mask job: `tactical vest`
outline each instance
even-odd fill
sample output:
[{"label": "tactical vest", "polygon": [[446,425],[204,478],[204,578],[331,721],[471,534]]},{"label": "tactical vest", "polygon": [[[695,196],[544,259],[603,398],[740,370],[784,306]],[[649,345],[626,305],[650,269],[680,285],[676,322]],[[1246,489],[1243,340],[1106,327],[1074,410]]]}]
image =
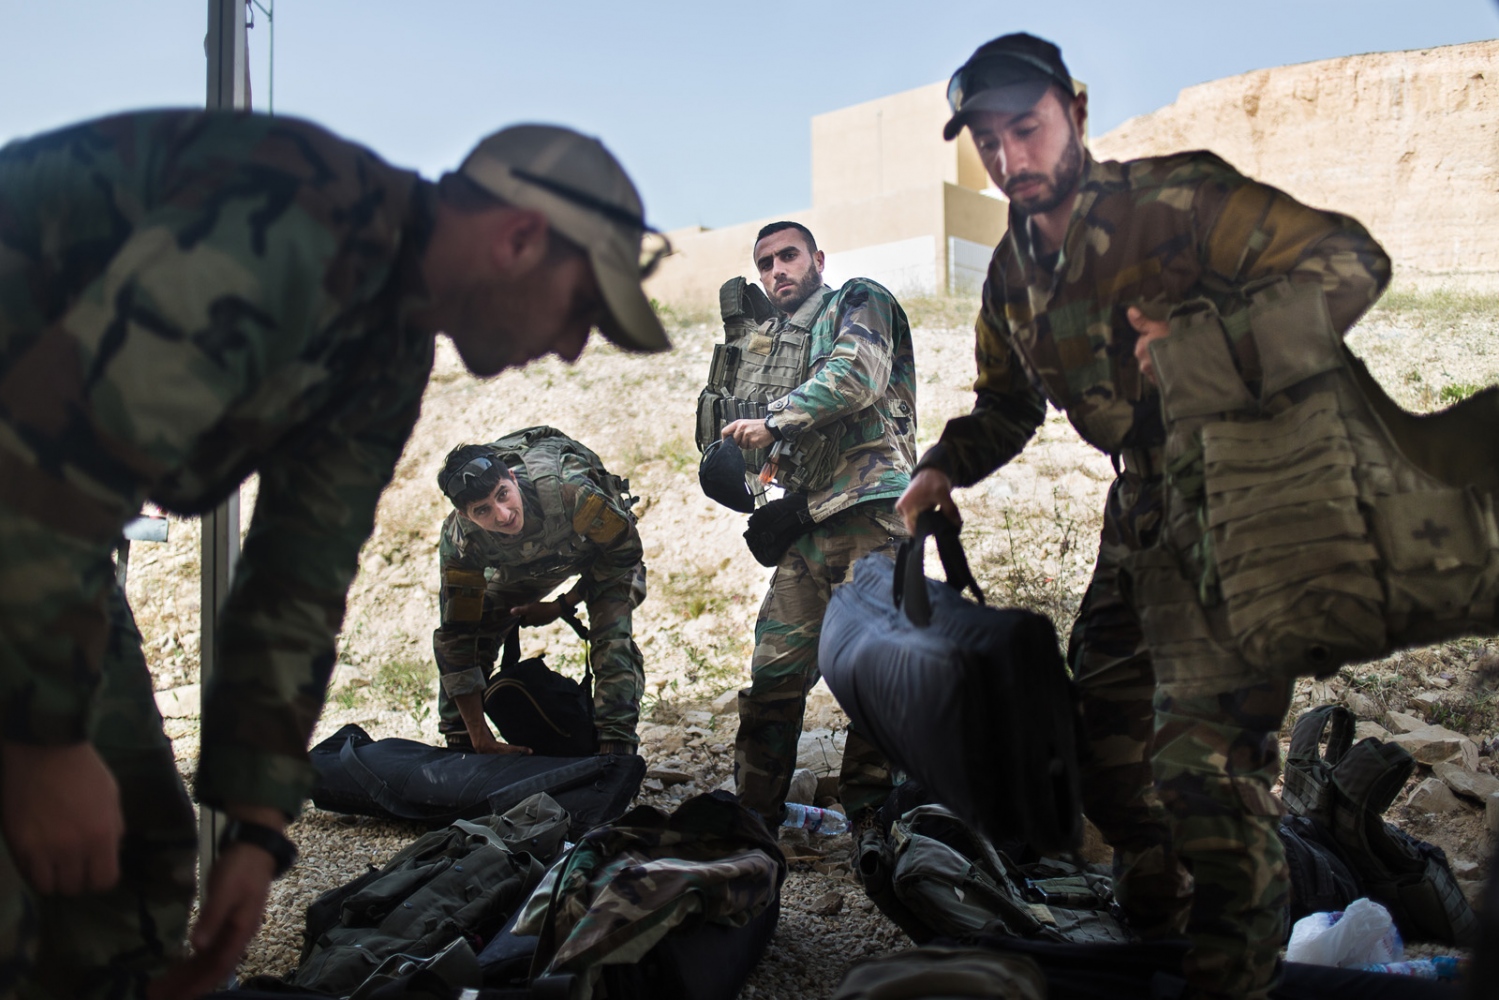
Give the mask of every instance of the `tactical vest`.
[{"label": "tactical vest", "polygon": [[[592,558],[598,544],[607,542],[636,521],[630,510],[638,498],[630,496],[628,480],[611,474],[592,450],[552,427],[542,425],[515,431],[488,445],[511,470],[518,470],[530,481],[538,496],[542,519],[540,533],[525,531],[523,540],[505,543],[506,561],[490,564],[483,573],[487,581],[503,585],[520,584],[542,576],[576,572],[576,567]],[[589,466],[588,478],[602,495],[585,497],[576,510],[567,506],[561,493],[563,456],[576,455]]]},{"label": "tactical vest", "polygon": [[[775,310],[759,286],[737,276],[721,285],[719,299],[726,340],[715,348],[707,384],[700,394],[697,407],[696,442],[700,452],[719,437],[725,425],[739,419],[766,419],[769,403],[784,396],[808,380],[811,331],[777,323]],[[826,488],[834,472],[843,425],[838,421],[798,434],[793,442],[777,442],[769,448],[744,449],[746,478],[758,505],[764,502],[764,488],[758,475],[769,459],[775,460],[773,482],[791,492],[803,492]]]},{"label": "tactical vest", "polygon": [[1167,431],[1164,451],[1166,516],[1160,546],[1132,556],[1131,583],[1143,630],[1167,677],[1190,660],[1229,664],[1235,658],[1264,673],[1328,676],[1345,663],[1382,656],[1393,649],[1495,630],[1495,601],[1499,594],[1499,535],[1493,501],[1499,482],[1499,389],[1490,388],[1441,413],[1421,417],[1401,411],[1341,342],[1319,285],[1276,279],[1247,288],[1250,359],[1240,371],[1218,312],[1207,300],[1194,300],[1172,310],[1169,336],[1150,345]]},{"label": "tactical vest", "polygon": [[[1418,840],[1385,822],[1383,815],[1415,770],[1415,759],[1402,746],[1370,737],[1352,744],[1353,718],[1343,706],[1322,706],[1297,718],[1286,762],[1283,800],[1289,812],[1312,821],[1323,839],[1330,841],[1356,877],[1360,891],[1386,907],[1407,939],[1471,946],[1477,935],[1477,919],[1455,879],[1442,850]],[[1330,725],[1326,751],[1321,750],[1322,737]]]},{"label": "tactical vest", "polygon": [[861,841],[858,861],[862,883],[877,906],[919,944],[937,937],[960,938],[983,931],[1034,938],[1083,943],[1124,943],[1133,939],[1115,915],[1111,880],[1062,861],[1047,859],[1019,866],[944,806],[927,803],[908,810],[892,823],[888,842]]}]

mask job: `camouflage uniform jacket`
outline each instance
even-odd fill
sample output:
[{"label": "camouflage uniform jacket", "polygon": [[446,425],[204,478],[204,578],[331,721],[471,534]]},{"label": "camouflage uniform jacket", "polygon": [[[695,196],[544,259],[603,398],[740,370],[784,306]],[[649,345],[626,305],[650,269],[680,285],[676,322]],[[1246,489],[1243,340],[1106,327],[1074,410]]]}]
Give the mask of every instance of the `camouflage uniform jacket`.
[{"label": "camouflage uniform jacket", "polygon": [[840,421],[841,461],[828,488],[808,493],[808,508],[818,523],[849,506],[872,500],[898,497],[907,485],[916,450],[915,367],[909,324],[902,308],[888,291],[873,281],[856,277],[835,291],[825,285],[789,316],[779,315],[778,322],[809,331],[808,381],[768,405],[775,426],[788,440],[805,431]]},{"label": "camouflage uniform jacket", "polygon": [[257,471],[259,496],[220,624],[218,667],[205,694],[197,792],[201,802],[273,805],[294,816],[312,782],[305,746],[321,707],[360,546],[371,532],[376,505],[418,414],[434,345],[408,318],[427,299],[419,268],[434,212],[432,186],[307,122],[234,113],[166,111],[109,117],[11,144],[0,152],[0,580],[0,724],[8,739],[54,744],[82,741],[106,641],[105,598],[114,578],[109,555],[123,525],[148,497],[175,513],[207,512]]},{"label": "camouflage uniform jacket", "polygon": [[1252,378],[1257,363],[1247,321],[1246,284],[1275,275],[1321,284],[1337,329],[1346,331],[1383,290],[1390,278],[1389,258],[1358,222],[1348,217],[1305,207],[1279,190],[1246,178],[1213,153],[1199,151],[1124,162],[1086,160],[1085,174],[1061,251],[1054,263],[1040,261],[1032,249],[1027,219],[1011,211],[1009,232],[992,257],[976,327],[977,397],[972,414],[951,420],[917,467],[942,469],[960,486],[972,485],[1019,453],[1043,419],[1046,399],[1065,413],[1083,438],[1107,454],[1146,455],[1165,442],[1157,390],[1142,378],[1134,353],[1137,336],[1125,313],[1133,305],[1153,319],[1164,319],[1169,309],[1192,299],[1208,299],[1218,308],[1246,375]]},{"label": "camouflage uniform jacket", "polygon": [[580,974],[595,982],[601,965],[637,962],[674,928],[690,919],[736,927],[744,926],[776,902],[788,868],[773,833],[725,791],[695,795],[668,816],[649,806],[638,806],[613,823],[591,829],[538,886],[517,917],[516,933],[540,936],[533,972]]},{"label": "camouflage uniform jacket", "polygon": [[[522,532],[514,537],[486,530],[454,511],[443,522],[439,547],[441,587],[441,622],[435,639],[442,651],[440,669],[472,674],[471,683],[452,693],[483,689],[486,681],[480,665],[480,644],[474,641],[479,599],[486,589],[518,604],[539,600],[573,575],[583,577],[583,597],[589,608],[589,630],[596,634],[611,627],[634,606],[621,601],[596,602],[593,598],[631,582],[644,554],[634,516],[594,485],[588,463],[576,453],[564,452],[559,463],[536,462],[534,451],[515,472],[524,494],[534,491],[537,511],[528,503]],[[508,634],[517,619],[501,613],[496,631]],[[609,675],[614,664],[593,663],[595,675]],[[471,598],[466,606],[453,598],[461,593]],[[452,691],[453,685],[446,677],[443,684]]]}]

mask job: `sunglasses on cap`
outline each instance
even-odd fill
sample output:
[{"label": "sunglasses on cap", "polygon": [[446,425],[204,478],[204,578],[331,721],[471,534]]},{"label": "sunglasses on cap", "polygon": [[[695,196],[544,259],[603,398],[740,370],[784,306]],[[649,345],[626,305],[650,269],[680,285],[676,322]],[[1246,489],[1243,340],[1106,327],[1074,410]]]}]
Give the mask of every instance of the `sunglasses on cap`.
[{"label": "sunglasses on cap", "polygon": [[[642,245],[639,266],[642,281],[654,273],[663,258],[674,252],[666,236],[657,229],[647,224],[642,216],[590,193],[541,175],[512,166],[508,169],[514,177],[603,216],[611,221],[642,233]],[[648,240],[652,245],[647,249]]]},{"label": "sunglasses on cap", "polygon": [[[448,477],[442,488],[445,495],[451,500],[455,500],[474,484],[483,480],[499,463],[490,457],[481,456],[471,460]],[[504,470],[508,473],[508,467]]]},{"label": "sunglasses on cap", "polygon": [[979,93],[1022,83],[1043,81],[1057,84],[1069,95],[1075,96],[1075,91],[1070,75],[1051,61],[1032,53],[1013,49],[1001,49],[985,54],[977,54],[955,72],[947,88],[947,99],[953,114],[958,114],[966,103]]}]

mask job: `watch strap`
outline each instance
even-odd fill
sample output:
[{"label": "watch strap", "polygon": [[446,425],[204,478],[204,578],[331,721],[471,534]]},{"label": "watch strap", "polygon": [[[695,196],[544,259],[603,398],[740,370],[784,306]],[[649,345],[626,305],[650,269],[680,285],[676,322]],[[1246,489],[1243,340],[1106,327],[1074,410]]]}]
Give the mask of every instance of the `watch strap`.
[{"label": "watch strap", "polygon": [[296,861],[298,854],[297,846],[283,834],[268,826],[253,822],[230,818],[220,838],[219,845],[220,852],[232,844],[248,844],[262,849],[271,855],[276,865],[273,877],[278,878],[285,874]]}]

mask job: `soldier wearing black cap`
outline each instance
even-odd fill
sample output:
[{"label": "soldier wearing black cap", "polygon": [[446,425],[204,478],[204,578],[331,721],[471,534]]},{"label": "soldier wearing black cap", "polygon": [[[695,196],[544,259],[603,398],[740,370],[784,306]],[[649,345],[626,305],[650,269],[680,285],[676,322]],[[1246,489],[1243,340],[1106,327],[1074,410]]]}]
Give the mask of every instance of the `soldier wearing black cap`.
[{"label": "soldier wearing black cap", "polygon": [[1191,640],[1148,648],[1129,583],[1132,560],[1155,545],[1163,520],[1165,430],[1149,345],[1168,335],[1167,315],[1185,303],[1210,302],[1222,318],[1241,371],[1252,371],[1248,296],[1277,277],[1321,288],[1335,329],[1345,332],[1389,282],[1389,259],[1355,220],[1302,206],[1282,192],[1245,177],[1209,151],[1121,162],[1097,162],[1083,146],[1087,94],[1078,92],[1056,46],[1027,34],[1010,34],[981,46],[950,80],[947,139],[968,127],[989,175],[1010,199],[1009,232],[993,254],[976,328],[978,372],[973,413],[949,421],[939,441],[924,455],[898,508],[911,523],[922,510],[936,509],[959,521],[951,489],[974,484],[1016,456],[1041,423],[1048,400],[1065,412],[1083,438],[1111,456],[1119,473],[1108,498],[1096,568],[1070,636],[1069,658],[1082,698],[1086,811],[1115,849],[1116,893],[1135,929],[1148,937],[1191,936],[1184,970],[1194,997],[1264,997],[1273,984],[1286,931],[1287,873],[1277,831],[1280,806],[1271,789],[1279,773],[1277,733],[1289,707],[1293,670],[1252,671],[1241,659],[1183,656]]}]

